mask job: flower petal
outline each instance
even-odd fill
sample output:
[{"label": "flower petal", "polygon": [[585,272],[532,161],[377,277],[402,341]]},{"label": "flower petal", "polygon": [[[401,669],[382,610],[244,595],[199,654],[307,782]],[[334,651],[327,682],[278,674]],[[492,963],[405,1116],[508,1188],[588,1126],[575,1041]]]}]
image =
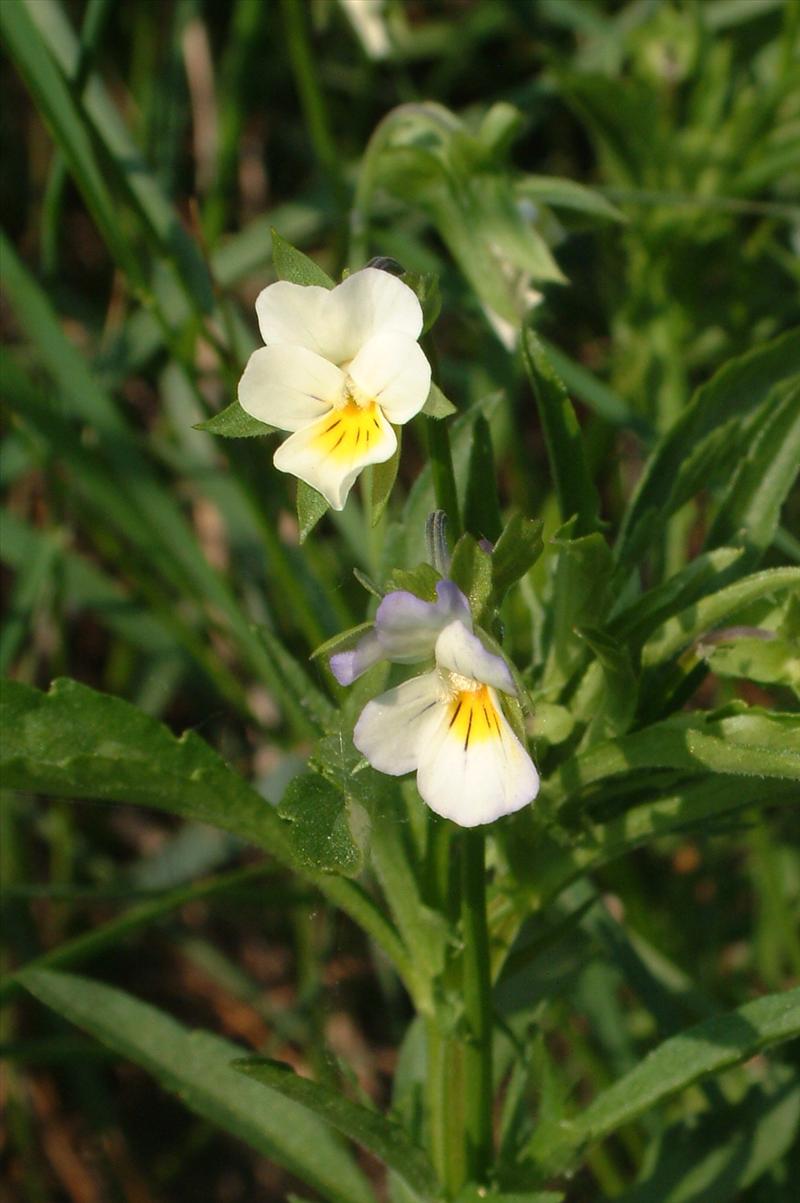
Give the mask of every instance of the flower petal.
[{"label": "flower petal", "polygon": [[376,769],[389,775],[400,776],[418,767],[418,750],[424,742],[430,729],[438,727],[446,709],[446,703],[443,699],[439,674],[434,671],[414,678],[378,696],[366,705],[354,729],[353,738],[356,747]]},{"label": "flower petal", "polygon": [[442,580],[436,584],[437,601],[433,603],[425,601],[406,591],[394,591],[384,596],[377,610],[375,632],[386,658],[398,663],[412,663],[432,656],[438,635],[450,623],[457,618],[468,627],[473,626],[468,600],[452,581]]},{"label": "flower petal", "polygon": [[334,676],[340,685],[346,686],[351,684],[372,666],[385,658],[385,653],[374,630],[370,630],[359,641],[354,648],[334,654],[330,658],[330,668]]},{"label": "flower petal", "polygon": [[411,289],[389,273],[373,268],[366,268],[353,274],[332,290],[314,285],[304,286],[280,280],[261,291],[256,301],[256,310],[262,337],[267,345],[279,344],[305,347],[336,364],[348,363],[372,336],[383,329],[416,339],[422,331],[423,318],[419,301]]},{"label": "flower petal", "polygon": [[457,674],[494,687],[510,694],[516,694],[516,688],[508,666],[503,658],[488,651],[476,636],[459,621],[455,621],[445,628],[437,639],[435,653],[437,665]]},{"label": "flower petal", "polygon": [[296,431],[321,417],[331,409],[340,396],[344,380],[341,370],[317,354],[304,348],[274,345],[258,349],[251,355],[239,384],[238,399],[243,409],[257,419],[283,430]]},{"label": "flower petal", "polygon": [[534,799],[539,790],[539,777],[528,753],[516,737],[501,710],[497,695],[493,689],[488,688],[462,695],[443,712],[438,710],[439,720],[435,729],[426,729],[425,738],[419,745],[418,789],[422,798],[436,813],[466,828],[488,823],[522,808]]},{"label": "flower petal", "polygon": [[421,333],[423,325],[422,309],[415,293],[394,275],[376,268],[365,268],[352,274],[329,294],[334,306],[342,316],[341,329],[347,332],[352,350],[348,358],[352,358],[361,347],[379,331],[392,332],[416,340]]},{"label": "flower petal", "polygon": [[397,446],[396,434],[377,406],[362,408],[351,404],[327,414],[321,419],[291,435],[276,451],[273,462],[279,470],[295,475],[320,492],[335,510],[343,508],[350,490],[360,471],[369,464],[384,462],[391,457]]},{"label": "flower petal", "polygon": [[330,315],[332,310],[331,297],[335,291],[316,285],[305,286],[285,281],[279,281],[262,290],[256,300],[255,306],[262,338],[267,346],[276,345],[303,347],[334,363],[340,362],[337,344],[338,330],[331,327]]},{"label": "flower petal", "polygon": [[392,424],[402,424],[408,421],[422,409],[428,397],[431,381],[431,368],[419,344],[407,335],[384,331],[374,335],[360,349],[348,367],[349,374],[363,394],[376,401]]}]

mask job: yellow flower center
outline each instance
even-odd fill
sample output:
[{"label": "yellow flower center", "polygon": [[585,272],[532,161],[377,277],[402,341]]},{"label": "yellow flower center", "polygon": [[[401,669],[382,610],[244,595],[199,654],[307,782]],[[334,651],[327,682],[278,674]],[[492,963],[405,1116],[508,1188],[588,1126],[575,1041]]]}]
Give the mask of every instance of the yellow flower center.
[{"label": "yellow flower center", "polygon": [[448,726],[453,735],[461,741],[465,750],[472,744],[500,738],[500,728],[498,715],[490,696],[488,687],[480,684],[478,687],[458,692],[449,703],[448,712]]},{"label": "yellow flower center", "polygon": [[381,438],[383,433],[379,418],[379,410],[374,400],[363,406],[349,399],[345,405],[332,411],[324,421],[315,440],[315,448],[325,457],[332,456],[339,461],[351,461],[368,450]]}]

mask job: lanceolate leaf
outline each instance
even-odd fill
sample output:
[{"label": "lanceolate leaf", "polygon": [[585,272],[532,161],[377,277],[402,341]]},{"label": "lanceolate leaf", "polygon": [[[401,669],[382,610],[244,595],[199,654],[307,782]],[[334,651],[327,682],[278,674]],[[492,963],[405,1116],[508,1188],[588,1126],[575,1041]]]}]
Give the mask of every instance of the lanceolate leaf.
[{"label": "lanceolate leaf", "polygon": [[707,1020],[664,1042],[628,1073],[604,1091],[572,1122],[538,1128],[531,1146],[531,1154],[541,1170],[549,1175],[566,1171],[585,1146],[602,1139],[656,1105],[708,1075],[718,1072],[749,1058],[763,1049],[800,1035],[800,988],[765,996],[726,1014]]},{"label": "lanceolate leaf", "polygon": [[211,418],[197,425],[193,428],[223,437],[234,438],[240,438],[259,437],[273,433],[277,429],[254,418],[245,411],[237,399]]},{"label": "lanceolate leaf", "polygon": [[[625,557],[630,553],[639,527],[649,512],[661,513],[671,493],[687,454],[718,428],[754,411],[778,383],[800,371],[800,332],[791,332],[730,362],[696,393],[691,403],[655,448],[648,462],[623,522],[617,545],[618,554]],[[701,474],[696,488],[706,483]]]},{"label": "lanceolate leaf", "polygon": [[296,502],[300,543],[302,544],[330,507],[325,498],[303,480],[297,480]]},{"label": "lanceolate leaf", "polygon": [[586,460],[582,435],[572,404],[562,383],[553,369],[532,328],[528,325],[523,329],[522,344],[524,361],[534,392],[544,433],[554,483],[563,523],[576,516],[574,531],[575,536],[586,534],[598,528],[598,496]]},{"label": "lanceolate leaf", "polygon": [[26,970],[21,976],[22,983],[36,998],[119,1054],[142,1067],[193,1111],[242,1140],[264,1156],[280,1164],[336,1203],[374,1203],[373,1193],[355,1163],[328,1128],[308,1110],[275,1090],[249,1082],[231,1067],[242,1049],[210,1033],[188,1030],[165,1013],[117,989],[84,978],[48,970]]},{"label": "lanceolate leaf", "polygon": [[273,264],[279,279],[305,286],[314,285],[331,289],[334,285],[333,280],[310,258],[287,242],[274,228],[272,232],[272,250]]},{"label": "lanceolate leaf", "polygon": [[339,1093],[299,1076],[288,1065],[265,1059],[253,1058],[235,1062],[235,1069],[298,1104],[371,1152],[398,1175],[425,1201],[438,1195],[437,1183],[426,1154],[411,1143],[402,1128],[378,1113],[351,1101]]}]

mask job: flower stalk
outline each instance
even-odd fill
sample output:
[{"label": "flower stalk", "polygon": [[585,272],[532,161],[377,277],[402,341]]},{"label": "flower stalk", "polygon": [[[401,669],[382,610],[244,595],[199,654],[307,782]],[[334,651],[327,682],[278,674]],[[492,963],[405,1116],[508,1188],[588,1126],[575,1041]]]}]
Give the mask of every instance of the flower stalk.
[{"label": "flower stalk", "polygon": [[493,1121],[492,1012],[490,958],[486,902],[485,836],[480,829],[466,829],[461,834],[461,910],[464,945],[462,970],[464,1006],[467,1036],[464,1048],[464,1126],[468,1178],[482,1185],[487,1181],[493,1159]]}]

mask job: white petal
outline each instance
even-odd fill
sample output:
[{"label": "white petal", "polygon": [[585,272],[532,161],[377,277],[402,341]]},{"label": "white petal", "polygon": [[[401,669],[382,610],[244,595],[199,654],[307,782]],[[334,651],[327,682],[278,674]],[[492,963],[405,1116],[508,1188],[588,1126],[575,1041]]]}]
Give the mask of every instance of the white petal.
[{"label": "white petal", "polygon": [[384,462],[390,458],[397,446],[395,433],[378,408],[360,410],[353,404],[326,414],[323,418],[291,435],[276,451],[273,462],[279,470],[295,475],[320,492],[334,509],[342,510],[350,490],[361,470],[369,464]]},{"label": "white petal", "polygon": [[470,632],[459,620],[445,628],[437,639],[435,651],[436,661],[440,667],[494,687],[508,693],[517,693],[508,665],[503,659],[484,648],[478,637]]},{"label": "white petal", "polygon": [[437,727],[447,705],[442,700],[441,682],[438,672],[431,672],[412,679],[378,696],[367,704],[357,722],[353,736],[355,746],[367,759],[374,768],[389,775],[400,776],[417,768],[419,750],[430,729]]},{"label": "white petal", "polygon": [[332,291],[330,295],[341,321],[340,329],[349,337],[351,352],[346,358],[352,358],[362,346],[380,331],[397,333],[415,340],[421,334],[423,323],[421,306],[414,292],[392,274],[376,268],[365,268],[352,274]]},{"label": "white petal", "polygon": [[427,602],[406,591],[395,591],[385,595],[376,612],[375,634],[381,645],[386,658],[398,663],[412,663],[432,656],[438,634],[457,617],[471,628],[472,620],[468,600],[451,580],[441,580],[436,585],[437,601],[433,603]]},{"label": "white petal", "polygon": [[465,727],[463,713],[453,722],[452,704],[440,717],[437,727],[426,731],[426,739],[420,744],[417,783],[421,797],[436,813],[466,828],[488,823],[520,809],[534,799],[539,790],[539,777],[529,755],[520,743],[501,711],[497,695],[493,689],[476,693],[474,704],[480,708],[480,716],[473,727],[471,739]]},{"label": "white petal", "polygon": [[243,409],[257,419],[283,430],[295,431],[323,416],[339,398],[344,380],[341,370],[315,353],[304,348],[274,345],[258,349],[251,355],[239,384],[238,399]]},{"label": "white petal", "polygon": [[369,630],[359,641],[356,646],[348,650],[336,653],[330,657],[330,667],[333,674],[339,684],[346,686],[351,684],[371,667],[385,658],[385,654],[374,630]]},{"label": "white petal", "polygon": [[374,336],[362,346],[349,366],[348,371],[362,393],[377,402],[392,423],[402,424],[408,421],[422,409],[430,391],[431,368],[419,344],[407,335],[384,330]]},{"label": "white petal", "polygon": [[304,286],[285,281],[279,281],[262,290],[255,304],[261,335],[266,345],[283,345],[304,347],[335,363],[342,362],[338,354],[339,331],[331,327],[331,314],[336,305],[330,301],[335,291],[316,285]]}]

